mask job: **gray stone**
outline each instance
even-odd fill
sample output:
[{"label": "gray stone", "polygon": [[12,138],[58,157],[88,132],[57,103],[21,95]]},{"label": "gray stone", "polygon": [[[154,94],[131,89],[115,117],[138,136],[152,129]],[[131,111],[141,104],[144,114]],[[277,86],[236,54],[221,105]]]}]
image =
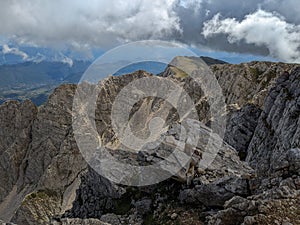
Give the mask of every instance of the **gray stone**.
[{"label": "gray stone", "polygon": [[150,212],[151,210],[152,200],[150,199],[143,199],[141,200],[134,203],[136,204],[134,204],[136,209],[138,213],[138,214],[143,215],[144,215]]},{"label": "gray stone", "polygon": [[[2,179],[0,183],[0,218],[5,221],[11,220],[18,224],[32,225],[50,223],[57,224],[105,224],[97,218],[123,223],[142,224],[144,219],[143,215],[151,215],[147,219],[160,221],[164,215],[170,215],[177,209],[182,212],[181,203],[187,206],[177,219],[187,219],[196,217],[192,224],[203,224],[198,215],[204,212],[205,206],[223,208],[206,219],[211,224],[273,224],[269,221],[282,221],[281,217],[293,224],[299,224],[299,190],[300,186],[299,161],[300,130],[299,126],[300,100],[300,70],[297,65],[278,63],[255,62],[241,65],[215,65],[211,67],[214,72],[223,91],[228,106],[221,119],[229,119],[224,142],[218,134],[214,134],[209,126],[212,120],[207,99],[200,86],[190,77],[176,77],[176,71],[169,66],[163,79],[169,79],[184,87],[195,103],[200,122],[196,122],[199,141],[194,148],[188,145],[184,150],[190,154],[191,160],[180,171],[165,182],[145,188],[128,188],[113,183],[94,172],[87,164],[80,153],[73,135],[72,124],[72,106],[76,85],[63,85],[56,89],[46,104],[38,109],[30,102],[7,102],[0,106],[0,146],[0,164],[4,169],[0,173]],[[147,165],[156,163],[168,157],[173,152],[175,144],[184,144],[179,137],[181,123],[175,110],[162,100],[150,97],[139,102],[134,106],[130,114],[130,125],[135,128],[134,132],[142,138],[149,136],[149,121],[157,117],[164,119],[169,130],[161,134],[160,138],[166,138],[159,146],[157,141],[145,145],[141,152],[130,152],[128,148],[120,144],[111,125],[111,109],[115,98],[122,88],[134,80],[152,75],[141,71],[118,77],[109,77],[100,84],[101,91],[97,101],[98,105],[95,116],[97,130],[106,149],[121,161],[135,165]],[[215,156],[213,162],[206,168],[202,168],[200,163],[205,153]],[[247,152],[247,163],[240,160],[237,150]],[[177,63],[181,60],[193,63],[196,58],[177,57]],[[290,71],[290,76],[278,76],[284,71]],[[221,144],[216,155],[213,154],[213,148]],[[211,137],[212,145],[207,149],[207,144]],[[92,87],[86,83],[87,89]]]},{"label": "gray stone", "polygon": [[121,222],[118,216],[114,214],[104,214],[106,215],[102,215],[100,219],[102,221],[109,224],[114,225],[120,225],[121,223]]}]

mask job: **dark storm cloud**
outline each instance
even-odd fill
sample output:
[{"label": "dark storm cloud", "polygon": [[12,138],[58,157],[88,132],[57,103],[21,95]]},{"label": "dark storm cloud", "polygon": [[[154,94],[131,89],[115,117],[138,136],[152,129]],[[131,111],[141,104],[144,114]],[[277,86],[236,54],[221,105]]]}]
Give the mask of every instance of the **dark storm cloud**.
[{"label": "dark storm cloud", "polygon": [[[80,51],[96,47],[108,48],[123,42],[147,39],[159,39],[177,41],[191,45],[224,51],[268,55],[284,61],[300,61],[298,53],[300,32],[299,31],[300,16],[298,8],[298,0],[200,0],[133,0],[129,1],[119,0],[84,0],[54,0],[50,1],[36,0],[2,0],[0,4],[0,35],[4,36],[21,44],[28,44],[42,46],[68,46]],[[258,38],[253,34],[264,35],[264,40]]]}]

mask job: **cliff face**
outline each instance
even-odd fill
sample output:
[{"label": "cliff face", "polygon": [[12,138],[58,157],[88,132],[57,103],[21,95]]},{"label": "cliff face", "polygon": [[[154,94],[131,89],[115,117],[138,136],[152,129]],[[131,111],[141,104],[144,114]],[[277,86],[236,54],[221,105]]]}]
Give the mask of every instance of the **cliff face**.
[{"label": "cliff face", "polygon": [[[41,107],[37,110],[32,103],[26,102],[22,104],[14,102],[8,102],[1,106],[1,113],[3,119],[8,117],[7,126],[11,131],[6,133],[6,135],[16,136],[14,151],[6,157],[10,157],[10,164],[5,163],[1,164],[5,169],[5,176],[15,179],[11,187],[5,184],[5,180],[0,182],[7,189],[0,194],[5,194],[3,200],[0,206],[0,214],[4,220],[10,220],[14,216],[16,222],[22,224],[34,224],[49,220],[53,214],[58,214],[66,208],[70,207],[72,195],[75,195],[76,184],[79,174],[86,168],[86,164],[81,155],[74,140],[71,128],[72,116],[71,118],[72,100],[76,86],[74,85],[63,85],[56,89],[49,99],[46,105]],[[10,170],[4,165],[16,165],[15,170]],[[16,113],[7,110],[15,106],[18,106]],[[19,138],[23,138],[23,142],[19,141]],[[5,161],[4,154],[1,159]],[[5,140],[10,140],[4,135]],[[11,123],[15,121],[18,125]],[[13,158],[15,155],[20,157]]]},{"label": "cliff face", "polygon": [[296,68],[289,76],[283,75],[278,78],[276,86],[271,89],[267,98],[266,99],[263,111],[259,118],[257,126],[250,144],[248,148],[249,155],[248,153],[247,159],[252,167],[256,169],[258,176],[257,182],[255,182],[255,186],[260,187],[261,190],[277,185],[282,181],[283,177],[291,177],[294,175],[298,175],[300,158],[299,146],[300,142],[300,128],[299,124],[300,112],[300,69]]},{"label": "cliff face", "polygon": [[278,77],[286,71],[289,72],[293,71],[299,65],[291,64],[278,63],[264,62],[254,62],[250,63],[246,63],[237,65],[213,65],[211,68],[217,78],[225,96],[226,96],[226,103],[230,105],[235,103],[239,108],[248,103],[256,105],[262,108],[264,104],[265,98],[268,94],[270,88],[274,86]]},{"label": "cliff face", "polygon": [[262,113],[260,115],[248,149],[247,161],[256,172],[256,177],[250,180],[249,184],[253,194],[247,198],[236,197],[225,203],[225,209],[219,212],[211,219],[210,224],[216,224],[220,222],[223,224],[231,224],[235,223],[240,224],[300,224],[300,210],[299,206],[300,202],[300,150],[299,146],[300,136],[299,127],[300,109],[300,71],[299,67],[291,71],[290,75],[284,74],[277,78],[276,83],[271,89],[265,101]]},{"label": "cliff face", "polygon": [[[256,62],[242,65],[215,65],[211,66],[223,91],[228,106],[223,118],[228,120],[224,142],[215,134],[213,143],[223,142],[212,164],[207,169],[201,169],[198,164],[204,152],[211,131],[209,127],[211,117],[206,95],[189,77],[179,76],[174,68],[170,67],[158,78],[171,80],[185,89],[196,104],[196,108],[201,122],[196,130],[200,140],[193,150],[192,160],[176,175],[164,182],[144,188],[131,188],[113,183],[97,174],[84,160],[76,144],[72,128],[72,106],[76,85],[63,85],[57,88],[44,106],[37,109],[31,102],[7,102],[0,106],[1,135],[0,140],[0,164],[3,169],[0,172],[0,219],[18,224],[149,224],[254,224],[274,224],[275,219],[280,224],[284,222],[299,224],[300,155],[299,144],[300,136],[299,124],[300,100],[300,69],[295,65],[276,63]],[[133,74],[117,77],[111,77],[101,83],[95,118],[97,130],[106,148],[118,158],[134,165],[149,165],[167,157],[172,150],[171,146],[179,142],[179,120],[177,112],[166,102],[156,98],[146,98],[137,103],[131,113],[130,121],[135,133],[142,137],[147,136],[149,121],[158,116],[164,118],[170,127],[169,132],[162,134],[166,141],[154,148],[147,148],[139,152],[130,152],[118,141],[112,128],[110,116],[114,100],[123,87],[136,79],[153,76],[141,70]],[[285,71],[290,71],[290,75],[281,75]]]},{"label": "cliff face", "polygon": [[0,121],[1,125],[0,134],[0,163],[2,168],[0,172],[1,181],[0,184],[0,201],[3,201],[6,196],[11,192],[16,184],[19,177],[21,164],[23,162],[31,142],[32,126],[33,122],[36,117],[37,113],[37,109],[31,101],[26,101],[22,103],[14,101],[13,101],[2,104],[0,107]]}]

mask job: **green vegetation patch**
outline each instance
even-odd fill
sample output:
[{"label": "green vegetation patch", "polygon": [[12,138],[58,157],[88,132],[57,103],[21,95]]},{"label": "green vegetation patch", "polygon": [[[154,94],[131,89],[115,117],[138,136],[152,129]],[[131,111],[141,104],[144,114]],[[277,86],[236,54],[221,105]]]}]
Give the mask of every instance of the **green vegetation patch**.
[{"label": "green vegetation patch", "polygon": [[47,190],[38,190],[40,191],[30,193],[30,194],[26,196],[22,204],[25,204],[31,201],[39,199],[57,198],[59,198],[58,192],[57,194],[55,191]]}]

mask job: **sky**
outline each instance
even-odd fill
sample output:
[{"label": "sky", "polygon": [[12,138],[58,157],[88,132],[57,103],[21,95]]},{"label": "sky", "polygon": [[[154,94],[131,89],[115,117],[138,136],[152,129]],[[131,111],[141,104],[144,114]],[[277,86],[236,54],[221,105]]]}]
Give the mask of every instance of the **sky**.
[{"label": "sky", "polygon": [[254,60],[269,60],[300,63],[300,23],[299,0],[150,0],[71,0],[0,0],[0,42],[3,54],[13,54],[18,55],[25,60],[30,58],[24,47],[44,48],[55,49],[62,52],[67,52],[71,55],[81,54],[91,59],[98,52],[103,52],[124,43],[150,39],[176,42],[184,44],[202,54],[234,62]]}]

